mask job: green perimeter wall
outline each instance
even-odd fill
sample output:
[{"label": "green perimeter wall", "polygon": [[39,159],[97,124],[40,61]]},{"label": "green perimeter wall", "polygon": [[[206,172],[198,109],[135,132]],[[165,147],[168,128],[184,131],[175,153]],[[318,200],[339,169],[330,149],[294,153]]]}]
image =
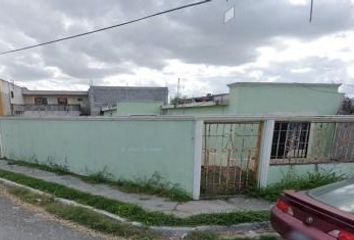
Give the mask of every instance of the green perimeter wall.
[{"label": "green perimeter wall", "polygon": [[338,93],[338,85],[320,85],[271,83],[265,84],[239,83],[240,84],[230,85],[230,106],[229,110],[231,114],[252,115],[262,115],[266,114],[283,115],[301,115],[305,116],[322,115],[334,115],[336,114],[343,99],[343,94]]},{"label": "green perimeter wall", "polygon": [[154,173],[158,173],[167,182],[178,185],[192,195],[193,187],[194,155],[194,144],[195,124],[194,120],[145,120],[119,119],[98,120],[89,119],[83,120],[79,119],[55,120],[43,119],[39,120],[27,119],[0,119],[1,142],[4,156],[10,159],[32,161],[36,160],[43,164],[51,161],[59,165],[66,165],[70,171],[80,174],[87,175],[97,173],[107,167],[107,171],[117,179],[134,180],[142,180],[151,178]]},{"label": "green perimeter wall", "polygon": [[284,178],[290,174],[297,176],[306,176],[309,172],[313,173],[317,171],[329,172],[333,172],[339,175],[344,175],[347,177],[354,177],[354,163],[329,163],[327,164],[314,164],[294,165],[291,166],[289,165],[270,166],[268,174],[268,185],[271,185],[275,183],[279,182]]}]

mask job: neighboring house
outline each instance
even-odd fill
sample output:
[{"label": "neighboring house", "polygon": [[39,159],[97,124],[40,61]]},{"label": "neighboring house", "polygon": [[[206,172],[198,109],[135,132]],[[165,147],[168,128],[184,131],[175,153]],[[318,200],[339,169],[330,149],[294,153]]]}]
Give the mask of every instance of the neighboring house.
[{"label": "neighboring house", "polygon": [[23,104],[22,88],[18,86],[13,83],[0,79],[0,116],[9,116],[13,115],[14,111],[13,106],[15,104]]},{"label": "neighboring house", "polygon": [[[100,115],[104,111],[108,110],[109,114],[108,115],[112,112],[112,115],[137,114],[142,114],[146,113],[155,114],[160,114],[160,106],[167,103],[168,99],[168,87],[118,87],[96,86],[91,86],[89,90],[89,97],[90,103],[91,115]],[[122,112],[119,111],[120,106],[125,104],[124,108],[129,107],[126,103],[131,103],[130,107],[135,108],[131,111],[126,109]],[[151,108],[150,103],[158,108]],[[140,108],[139,103],[143,103]],[[149,105],[148,109],[144,108]],[[110,111],[111,108],[113,111]],[[114,109],[116,106],[116,110]]]},{"label": "neighboring house", "polygon": [[4,80],[0,80],[0,116],[25,116],[30,117],[53,116],[83,116],[87,115],[96,116],[103,115],[103,112],[119,104],[120,110],[118,114],[109,114],[112,115],[126,115],[135,113],[140,114],[148,113],[153,114],[160,114],[161,105],[166,104],[168,97],[168,89],[164,87],[130,87],[90,86],[89,91],[62,91],[40,90],[30,90],[11,83]]},{"label": "neighboring house", "polygon": [[338,92],[339,84],[305,83],[282,83],[260,82],[241,82],[228,85],[230,90],[230,94],[214,95],[209,95],[203,97],[188,99],[182,99],[171,105],[163,106],[163,114],[168,115],[291,115],[295,116],[304,115],[336,115],[343,99],[344,95]]},{"label": "neighboring house", "polygon": [[74,116],[89,115],[90,111],[89,106],[87,91],[58,91],[36,90],[29,90],[23,87],[22,92],[23,100],[23,104],[14,104],[13,107],[14,111],[13,115],[19,115],[31,117],[40,116]]}]

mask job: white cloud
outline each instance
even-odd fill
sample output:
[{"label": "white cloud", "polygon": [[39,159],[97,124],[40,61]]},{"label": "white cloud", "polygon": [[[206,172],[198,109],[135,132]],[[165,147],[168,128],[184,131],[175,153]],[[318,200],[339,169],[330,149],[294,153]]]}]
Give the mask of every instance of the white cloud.
[{"label": "white cloud", "polygon": [[306,67],[304,68],[298,68],[290,69],[291,74],[292,73],[296,73],[300,74],[303,73],[307,73],[313,70],[312,68]]},{"label": "white cloud", "polygon": [[289,3],[293,5],[302,5],[300,6],[307,5],[308,4],[310,0],[289,0]]},{"label": "white cloud", "polygon": [[[142,85],[169,86],[171,94],[175,91],[178,77],[182,79],[182,93],[188,95],[200,95],[209,92],[222,92],[227,90],[226,84],[237,81],[254,81],[353,82],[354,74],[354,0],[339,0],[315,1],[315,14],[313,23],[308,23],[309,6],[310,0],[275,1],[271,0],[253,1],[239,1],[235,3],[237,21],[231,21],[227,24],[223,24],[222,20],[224,12],[231,7],[230,2],[218,0],[206,5],[160,17],[87,37],[15,54],[0,58],[0,78],[11,79],[33,88],[47,88],[86,89],[89,83],[117,85]],[[17,0],[2,0],[2,15],[0,15],[0,50],[15,48],[120,22],[178,5],[175,1],[149,0],[142,8],[140,0],[123,1],[107,0],[75,0],[34,0],[29,3]],[[180,4],[189,3],[189,0],[180,0]]]}]

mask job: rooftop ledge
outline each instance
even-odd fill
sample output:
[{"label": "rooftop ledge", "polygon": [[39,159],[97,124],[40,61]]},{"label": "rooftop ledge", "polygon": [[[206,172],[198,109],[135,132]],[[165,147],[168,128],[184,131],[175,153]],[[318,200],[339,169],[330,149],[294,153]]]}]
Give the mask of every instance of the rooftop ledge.
[{"label": "rooftop ledge", "polygon": [[187,108],[204,107],[219,106],[223,106],[228,105],[228,102],[224,102],[220,103],[221,102],[215,102],[211,101],[209,102],[200,102],[192,103],[180,104],[176,105],[176,106],[172,104],[166,105],[161,106],[161,109],[170,109]]}]

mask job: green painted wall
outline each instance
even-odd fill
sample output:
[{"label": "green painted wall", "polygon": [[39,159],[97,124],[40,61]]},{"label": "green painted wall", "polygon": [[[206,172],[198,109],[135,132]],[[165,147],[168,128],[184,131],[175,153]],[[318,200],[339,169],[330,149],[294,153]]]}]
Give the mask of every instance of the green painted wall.
[{"label": "green painted wall", "polygon": [[48,163],[48,160],[63,165],[67,165],[71,171],[81,174],[89,174],[96,173],[107,167],[108,171],[117,179],[125,179],[132,180],[149,178],[156,172],[169,182],[179,185],[188,192],[192,194],[194,162],[194,140],[195,122],[191,120],[118,120],[106,118],[108,120],[84,120],[80,119],[62,120],[0,119],[1,139],[5,158],[21,160],[37,160],[42,163]]},{"label": "green painted wall", "polygon": [[234,114],[253,115],[275,114],[306,115],[331,115],[336,114],[340,105],[343,95],[338,93],[338,86],[322,86],[308,85],[272,84],[245,84],[230,85],[230,113]]},{"label": "green painted wall", "polygon": [[214,106],[195,107],[181,108],[176,108],[163,110],[164,114],[167,115],[214,115],[227,114],[229,113],[228,108],[228,106],[220,105],[216,105]]},{"label": "green painted wall", "polygon": [[104,116],[120,116],[141,115],[160,115],[161,113],[161,106],[164,104],[161,102],[121,102],[123,103],[118,103],[116,108],[109,110],[108,110],[104,112]]},{"label": "green painted wall", "polygon": [[349,177],[354,177],[354,164],[352,163],[333,163],[331,164],[315,164],[297,165],[289,166],[291,165],[281,166],[270,166],[268,174],[268,185],[270,185],[279,182],[290,173],[295,175],[298,176],[303,176],[307,174],[309,172],[315,172],[316,170],[321,171],[329,172],[330,171],[334,172],[340,175],[343,174]]},{"label": "green painted wall", "polygon": [[120,116],[139,115],[160,115],[161,111],[161,106],[164,104],[161,102],[128,102],[126,103],[118,103],[117,106],[117,111],[113,113],[113,116]]}]

